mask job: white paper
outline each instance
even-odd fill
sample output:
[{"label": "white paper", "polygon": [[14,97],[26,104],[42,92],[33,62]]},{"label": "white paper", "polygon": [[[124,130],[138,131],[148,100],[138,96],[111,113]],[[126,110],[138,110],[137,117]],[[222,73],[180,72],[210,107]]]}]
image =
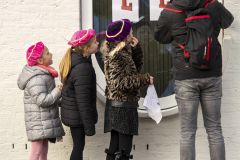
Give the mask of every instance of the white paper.
[{"label": "white paper", "polygon": [[[164,9],[159,7],[159,6],[162,0],[150,0],[150,21],[157,21],[159,17],[161,12],[161,11]],[[164,5],[166,5],[169,0],[164,0]]]},{"label": "white paper", "polygon": [[122,6],[124,2],[124,0],[112,0],[112,21],[116,21],[122,19],[128,19],[132,22],[138,22],[139,20],[139,0],[126,0],[126,6],[129,6],[130,3],[132,3],[132,11],[122,9]]},{"label": "white paper", "polygon": [[158,98],[154,85],[149,85],[148,89],[147,90],[147,94],[144,101],[143,105],[146,109],[147,107],[147,111],[149,115],[152,119],[156,121],[157,124],[161,121],[162,117],[161,111],[160,104],[158,100]]}]

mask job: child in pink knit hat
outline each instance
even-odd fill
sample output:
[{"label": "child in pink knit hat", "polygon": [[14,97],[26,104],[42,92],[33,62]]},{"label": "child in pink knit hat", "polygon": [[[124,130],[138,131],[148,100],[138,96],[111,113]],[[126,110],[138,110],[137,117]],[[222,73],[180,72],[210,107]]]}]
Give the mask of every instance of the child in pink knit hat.
[{"label": "child in pink knit hat", "polygon": [[92,65],[91,54],[97,53],[98,46],[99,44],[96,40],[95,32],[92,28],[87,30],[81,30],[74,33],[71,39],[68,43],[71,47],[67,51],[60,64],[60,69],[61,81],[63,84],[62,96],[61,113],[61,117],[63,124],[70,127],[72,137],[73,141],[73,149],[71,155],[70,160],[83,160],[83,153],[85,142],[85,136],[91,136],[95,135],[95,125],[98,119],[98,115],[96,107],[96,78],[95,71]]},{"label": "child in pink knit hat", "polygon": [[48,49],[42,42],[38,42],[30,47],[27,51],[26,57],[27,63],[24,67],[18,79],[18,87],[22,90],[24,90],[24,98],[25,120],[26,130],[28,141],[31,141],[32,146],[31,151],[30,160],[47,160],[48,146],[48,141],[55,143],[57,137],[61,137],[65,135],[59,115],[59,111],[57,103],[61,97],[61,92],[62,88],[60,85],[56,87],[54,78],[58,77],[58,73],[55,69],[50,66],[53,63],[52,58],[52,53],[50,53]]},{"label": "child in pink knit hat", "polygon": [[[42,42],[38,42],[30,47],[27,51],[26,57],[28,65],[30,66],[34,66],[35,65],[42,68],[47,70],[54,78],[57,77],[58,77],[58,73],[54,68],[50,66],[53,63],[52,58],[52,53],[50,53],[48,49]],[[60,84],[58,87],[62,88],[61,87]]]}]

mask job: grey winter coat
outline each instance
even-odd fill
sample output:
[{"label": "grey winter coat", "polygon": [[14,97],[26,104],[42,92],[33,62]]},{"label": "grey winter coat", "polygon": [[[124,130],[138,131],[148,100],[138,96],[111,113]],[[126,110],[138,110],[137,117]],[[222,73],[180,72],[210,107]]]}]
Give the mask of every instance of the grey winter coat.
[{"label": "grey winter coat", "polygon": [[24,102],[25,118],[25,122],[28,141],[32,141],[41,139],[45,139],[59,137],[65,135],[59,115],[59,110],[56,102],[60,99],[61,95],[61,90],[56,87],[54,79],[52,75],[46,70],[36,66],[29,67],[31,66],[25,65],[18,79],[18,87],[22,90],[24,90],[24,96],[23,100]]}]

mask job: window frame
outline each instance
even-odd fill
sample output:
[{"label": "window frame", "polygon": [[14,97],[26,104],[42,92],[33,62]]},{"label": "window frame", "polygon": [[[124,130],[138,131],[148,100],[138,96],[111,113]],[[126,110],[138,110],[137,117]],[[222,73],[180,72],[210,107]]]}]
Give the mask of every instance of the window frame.
[{"label": "window frame", "polygon": [[[80,13],[79,11],[80,17],[80,28],[82,29],[86,29],[93,28],[93,0],[84,1],[80,0]],[[104,95],[104,90],[106,86],[105,80],[105,76],[100,67],[94,54],[93,54],[92,58],[93,66],[94,66],[97,78],[97,97],[106,104],[106,99]],[[178,108],[177,103],[175,99],[175,94],[165,97],[159,98],[159,100],[161,107],[162,115],[165,116],[173,115],[178,113]],[[224,73],[227,64],[228,58],[228,49],[231,43],[232,37],[230,36],[224,36],[224,32],[222,29],[221,31],[218,38],[223,50],[222,54],[223,60],[223,71]],[[149,118],[149,117],[146,110],[143,106],[144,98],[140,98],[139,105],[140,106],[138,110],[139,113],[139,117]],[[223,3],[222,0],[219,0],[219,2]]]}]

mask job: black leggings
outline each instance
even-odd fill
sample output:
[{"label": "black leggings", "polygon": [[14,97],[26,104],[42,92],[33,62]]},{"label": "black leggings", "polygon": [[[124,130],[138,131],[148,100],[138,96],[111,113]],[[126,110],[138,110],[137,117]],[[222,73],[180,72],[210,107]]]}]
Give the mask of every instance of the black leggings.
[{"label": "black leggings", "polygon": [[82,127],[71,127],[70,130],[71,128],[71,133],[73,141],[73,149],[71,155],[70,160],[83,160],[83,152],[85,144],[85,135],[84,128]]},{"label": "black leggings", "polygon": [[[126,155],[130,155],[130,154],[132,147],[133,135],[129,135],[120,133],[116,131],[112,130],[111,133],[111,138],[109,150],[109,153],[113,153],[113,154],[118,151],[122,151],[120,150],[125,149],[125,151]],[[107,155],[107,156],[106,160],[115,160],[115,157],[113,156]],[[129,160],[129,158],[125,157],[121,157],[121,160]]]}]

